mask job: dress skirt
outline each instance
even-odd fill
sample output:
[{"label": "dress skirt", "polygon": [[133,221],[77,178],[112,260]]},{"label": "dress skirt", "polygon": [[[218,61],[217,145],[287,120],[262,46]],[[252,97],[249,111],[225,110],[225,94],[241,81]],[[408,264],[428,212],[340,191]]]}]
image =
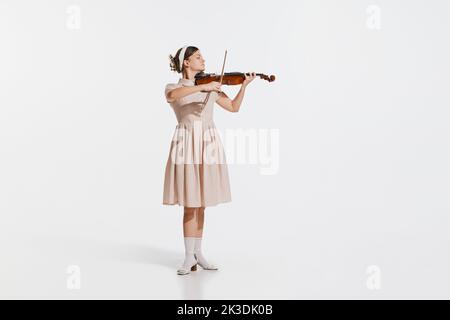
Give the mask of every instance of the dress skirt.
[{"label": "dress skirt", "polygon": [[171,143],[165,169],[163,200],[163,204],[168,205],[173,205],[177,204],[181,206],[192,207],[207,207],[231,201],[231,196],[228,169],[223,145],[219,134],[213,121],[198,120],[193,122],[181,122],[177,124]]}]

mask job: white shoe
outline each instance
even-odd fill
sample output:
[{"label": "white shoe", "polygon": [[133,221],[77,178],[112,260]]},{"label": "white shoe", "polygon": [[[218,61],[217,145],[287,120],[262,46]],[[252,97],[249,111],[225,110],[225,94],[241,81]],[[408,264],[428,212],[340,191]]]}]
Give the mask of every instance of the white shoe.
[{"label": "white shoe", "polygon": [[197,263],[198,263],[195,257],[187,257],[185,260],[185,261],[181,267],[177,270],[177,274],[180,275],[184,275],[188,274],[192,271],[196,271],[197,269]]},{"label": "white shoe", "polygon": [[197,261],[197,264],[205,270],[218,270],[218,268],[216,265],[208,263],[203,257],[202,258],[201,252],[199,256],[197,254],[199,253],[195,253],[194,255]]}]

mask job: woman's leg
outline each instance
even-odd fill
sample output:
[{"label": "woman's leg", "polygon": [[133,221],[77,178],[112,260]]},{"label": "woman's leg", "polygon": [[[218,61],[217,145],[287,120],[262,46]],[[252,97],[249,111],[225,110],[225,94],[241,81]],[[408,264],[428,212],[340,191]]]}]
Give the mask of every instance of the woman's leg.
[{"label": "woman's leg", "polygon": [[184,207],[183,227],[183,231],[184,237],[194,237],[201,238],[203,234],[204,221],[204,217],[205,207]]},{"label": "woman's leg", "polygon": [[213,270],[218,270],[217,266],[214,265],[209,263],[204,256],[202,252],[202,248],[201,248],[203,232],[204,222],[204,217],[205,207],[198,207],[196,216],[197,224],[196,237],[195,248],[194,252],[198,262],[204,269]]},{"label": "woman's leg", "polygon": [[181,275],[187,274],[191,271],[195,271],[197,262],[194,254],[195,254],[197,223],[196,214],[197,208],[191,207],[184,207],[183,225],[183,229],[185,250],[185,258],[183,264],[176,272]]},{"label": "woman's leg", "polygon": [[199,208],[191,207],[184,207],[183,226],[183,231],[184,237],[196,237],[197,233],[197,209]]},{"label": "woman's leg", "polygon": [[205,207],[199,207],[198,209],[197,207],[197,212],[196,216],[197,224],[196,237],[198,238],[202,238],[203,232],[204,221],[204,217]]}]

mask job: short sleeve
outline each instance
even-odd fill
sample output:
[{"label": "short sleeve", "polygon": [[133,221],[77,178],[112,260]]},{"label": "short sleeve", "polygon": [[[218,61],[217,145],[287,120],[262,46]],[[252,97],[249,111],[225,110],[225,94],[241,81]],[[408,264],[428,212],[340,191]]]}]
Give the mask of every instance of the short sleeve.
[{"label": "short sleeve", "polygon": [[167,98],[168,93],[172,90],[178,87],[178,84],[174,83],[170,83],[166,85],[165,90],[165,97],[167,102],[169,103],[168,99]]}]

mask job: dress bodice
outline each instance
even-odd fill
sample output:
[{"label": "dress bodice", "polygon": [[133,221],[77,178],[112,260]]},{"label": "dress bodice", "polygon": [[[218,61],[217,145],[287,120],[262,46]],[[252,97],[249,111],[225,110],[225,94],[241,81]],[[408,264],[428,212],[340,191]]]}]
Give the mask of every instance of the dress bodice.
[{"label": "dress bodice", "polygon": [[[214,103],[219,97],[218,93],[214,91],[209,92],[196,92],[176,100],[169,103],[175,113],[178,123],[182,123],[191,124],[197,121],[208,123],[213,123],[213,117]],[[195,86],[195,80],[180,78],[178,83],[170,83],[166,85],[165,92],[166,96],[170,90],[184,86]]]}]

